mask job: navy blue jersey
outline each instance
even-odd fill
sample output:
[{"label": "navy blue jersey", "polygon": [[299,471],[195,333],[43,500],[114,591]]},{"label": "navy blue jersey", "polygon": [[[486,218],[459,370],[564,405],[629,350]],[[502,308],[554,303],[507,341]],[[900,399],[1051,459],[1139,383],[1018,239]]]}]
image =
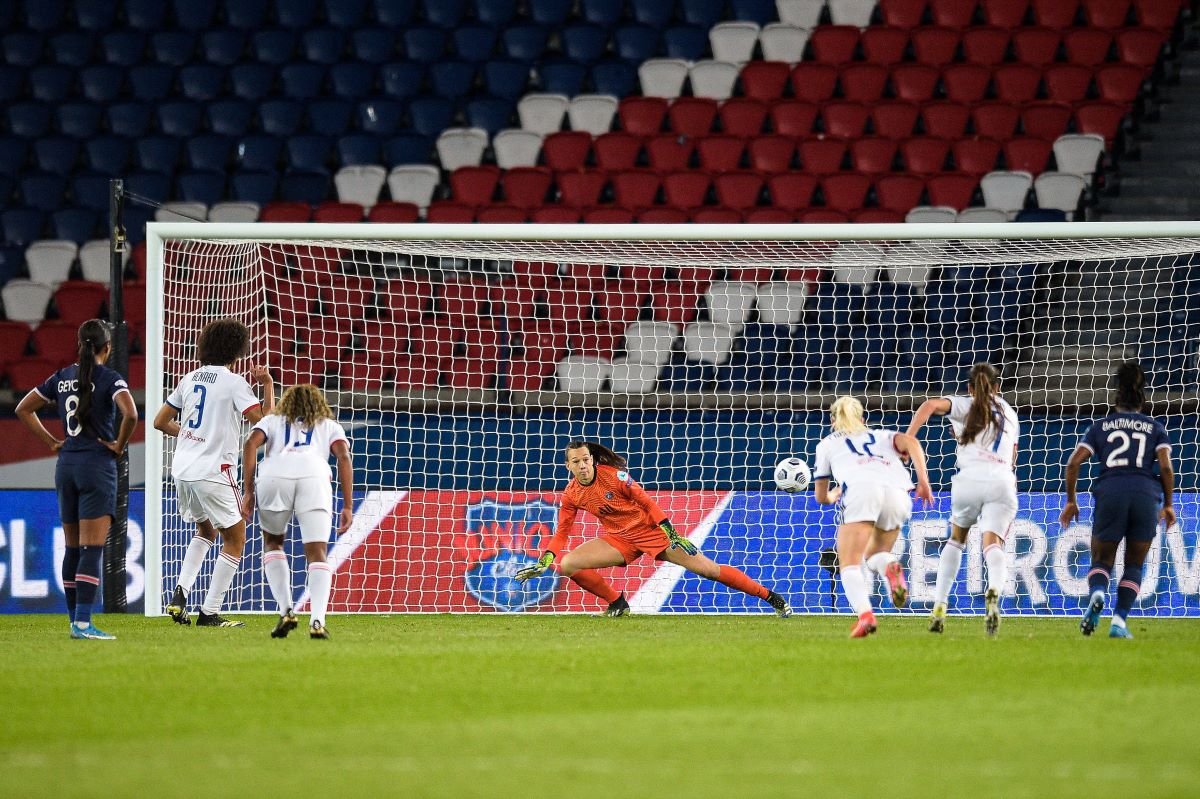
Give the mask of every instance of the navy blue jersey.
[{"label": "navy blue jersey", "polygon": [[1158,420],[1140,413],[1115,412],[1093,423],[1080,445],[1090,450],[1100,462],[1100,473],[1093,483],[1092,490],[1094,494],[1134,491],[1160,497],[1162,491],[1157,460],[1159,450],[1166,448],[1169,453],[1171,445],[1166,430]]},{"label": "navy blue jersey", "polygon": [[57,371],[35,389],[42,398],[56,404],[59,417],[64,423],[66,438],[61,452],[99,452],[111,458],[113,453],[99,442],[115,440],[116,396],[123,391],[129,391],[127,383],[118,372],[103,365],[95,365],[93,372],[93,389],[91,407],[86,426],[76,415],[78,404],[78,364],[73,364]]}]

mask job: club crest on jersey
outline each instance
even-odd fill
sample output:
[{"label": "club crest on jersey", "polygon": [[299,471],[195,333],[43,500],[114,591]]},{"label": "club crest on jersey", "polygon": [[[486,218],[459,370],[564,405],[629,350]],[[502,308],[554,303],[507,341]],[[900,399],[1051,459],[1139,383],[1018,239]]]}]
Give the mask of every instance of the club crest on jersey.
[{"label": "club crest on jersey", "polygon": [[465,587],[468,593],[483,604],[507,612],[518,612],[544,601],[557,589],[560,579],[556,572],[549,571],[522,584],[514,579],[518,571],[537,562],[543,538],[552,535],[557,518],[557,506],[541,500],[518,503],[503,503],[486,497],[480,502],[466,507],[464,547],[468,550],[468,562],[472,562],[464,576]]},{"label": "club crest on jersey", "polygon": [[608,500],[613,500],[614,496],[613,492],[609,491],[605,493],[605,499]]},{"label": "club crest on jersey", "polygon": [[628,472],[619,470],[616,474],[617,479],[621,482],[627,484],[631,483],[632,479]]}]

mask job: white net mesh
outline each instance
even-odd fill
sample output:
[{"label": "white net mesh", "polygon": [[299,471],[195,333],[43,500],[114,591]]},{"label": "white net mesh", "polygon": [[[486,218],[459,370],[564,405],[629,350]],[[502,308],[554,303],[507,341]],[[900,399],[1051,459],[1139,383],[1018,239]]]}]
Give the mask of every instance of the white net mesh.
[{"label": "white net mesh", "polygon": [[[1181,527],[1163,534],[1152,551],[1137,612],[1165,615],[1200,614],[1200,568],[1195,543],[1196,347],[1200,303],[1200,248],[1192,238],[962,239],[949,226],[946,239],[875,241],[631,241],[605,240],[601,228],[565,228],[562,239],[522,241],[370,240],[370,227],[354,240],[167,239],[162,256],[162,321],[162,391],[195,366],[191,349],[198,329],[214,316],[237,316],[253,330],[251,361],[267,363],[281,386],[308,381],[323,387],[351,436],[359,498],[355,528],[335,544],[333,611],[597,610],[603,604],[566,580],[548,576],[520,587],[511,575],[535,556],[555,525],[557,496],[566,483],[562,448],[569,439],[599,440],[628,457],[632,474],[706,553],[787,596],[799,612],[846,611],[821,554],[833,545],[836,516],[806,495],[783,495],[771,482],[772,466],[787,454],[809,459],[827,428],[824,410],[837,393],[864,398],[872,425],[902,429],[925,397],[962,392],[970,365],[987,360],[1001,369],[1005,394],[1022,416],[1018,474],[1022,511],[1008,543],[1013,566],[1004,604],[1008,613],[1076,612],[1086,587],[1089,504],[1079,526],[1059,530],[1063,464],[1087,427],[1109,402],[1108,377],[1122,359],[1139,358],[1148,371],[1154,408],[1174,438]],[[646,559],[602,573],[642,611],[770,611],[758,599]],[[939,503],[916,512],[899,545],[910,574],[914,610],[927,611],[948,514],[954,443],[937,419],[923,433]],[[190,535],[174,508],[167,441],[162,480],[162,588],[172,588]],[[256,525],[227,606],[234,611],[274,609],[264,584]],[[973,533],[953,602],[958,612],[981,610],[982,554]],[[288,541],[299,603],[304,570],[298,541]],[[590,517],[577,527],[569,547],[599,534],[600,526]]]}]

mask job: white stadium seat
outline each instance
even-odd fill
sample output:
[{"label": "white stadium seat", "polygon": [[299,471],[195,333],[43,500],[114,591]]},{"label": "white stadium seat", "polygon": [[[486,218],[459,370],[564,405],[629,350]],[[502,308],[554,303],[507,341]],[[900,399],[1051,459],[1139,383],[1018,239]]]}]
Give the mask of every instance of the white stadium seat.
[{"label": "white stadium seat", "polygon": [[957,212],[952,206],[916,206],[906,214],[905,223],[935,223],[956,222]]},{"label": "white stadium seat", "polygon": [[175,201],[166,203],[155,211],[155,221],[162,222],[181,222],[206,221],[208,216],[208,207],[205,203],[184,201]]},{"label": "white stadium seat", "polygon": [[229,201],[214,204],[209,210],[208,220],[214,222],[252,222],[257,221],[261,209],[257,203],[246,201]]},{"label": "white stadium seat", "polygon": [[73,241],[52,239],[33,241],[24,252],[26,266],[31,280],[49,286],[54,287],[68,279],[71,268],[78,255],[79,246]]},{"label": "white stadium seat", "polygon": [[833,279],[837,282],[864,287],[875,282],[880,267],[886,259],[886,254],[883,249],[870,243],[857,246],[843,248],[843,252],[851,254],[862,262],[840,265],[833,268],[832,273]]},{"label": "white stadium seat", "polygon": [[480,128],[450,128],[443,131],[438,137],[436,147],[441,168],[451,173],[462,166],[477,166],[481,164],[483,155],[488,145],[488,132]]},{"label": "white stadium seat", "polygon": [[1086,188],[1086,181],[1080,175],[1061,172],[1045,172],[1038,176],[1034,183],[1034,188],[1038,206],[1044,209],[1057,209],[1066,213],[1068,221],[1073,221],[1081,197]]},{"label": "white stadium seat", "polygon": [[702,321],[689,324],[684,332],[684,350],[689,360],[719,365],[725,363],[729,358],[738,333],[728,325]]},{"label": "white stadium seat", "polygon": [[564,94],[525,94],[518,103],[517,110],[521,128],[544,135],[560,130],[570,101]]},{"label": "white stadium seat", "polygon": [[625,336],[626,360],[630,362],[646,363],[661,366],[668,361],[675,342],[679,336],[679,330],[674,324],[663,322],[640,321],[629,324]]},{"label": "white stadium seat", "polygon": [[7,319],[26,323],[35,326],[44,319],[53,292],[49,285],[24,278],[9,279],[0,290],[4,312]]},{"label": "white stadium seat", "polygon": [[[109,284],[111,276],[109,244],[109,239],[94,239],[85,243],[79,250],[79,260],[83,280]],[[127,264],[131,255],[127,247],[122,254],[122,265]]]},{"label": "white stadium seat", "polygon": [[619,358],[613,361],[611,365],[609,384],[610,391],[614,393],[632,393],[641,394],[653,392],[657,381],[660,367],[652,363],[633,362]]},{"label": "white stadium seat", "polygon": [[829,0],[830,19],[834,25],[851,25],[863,28],[868,27],[877,4],[876,0]]},{"label": "white stadium seat", "polygon": [[558,390],[575,393],[595,393],[601,391],[610,374],[611,365],[606,359],[584,356],[570,356],[560,361],[556,368]]},{"label": "white stadium seat", "polygon": [[618,108],[619,102],[616,96],[605,94],[590,94],[586,95],[578,95],[572,99],[568,107],[567,114],[571,129],[577,131],[584,131],[596,136],[609,132]]},{"label": "white stadium seat", "polygon": [[888,265],[888,276],[892,282],[908,285],[914,290],[923,293],[929,281],[933,260],[927,263],[918,264]]},{"label": "white stadium seat", "polygon": [[688,76],[688,63],[681,59],[656,58],[647,60],[638,67],[639,82],[644,96],[672,99],[681,95],[684,83]]},{"label": "white stadium seat", "polygon": [[709,37],[714,60],[740,64],[750,61],[759,38],[760,29],[757,23],[745,21],[720,22],[709,30]]},{"label": "white stadium seat", "polygon": [[759,321],[765,324],[795,326],[802,322],[808,294],[807,284],[803,282],[779,282],[764,284],[758,287],[757,298],[757,307],[759,314]]},{"label": "white stadium seat", "polygon": [[1033,184],[1033,175],[1025,171],[992,171],[981,177],[980,186],[986,207],[1003,210],[1008,214],[1010,219],[1024,207],[1028,193]]},{"label": "white stadium seat", "polygon": [[809,30],[815,27],[818,23],[825,6],[825,0],[776,0],[776,5],[779,18],[782,22]]},{"label": "white stadium seat", "polygon": [[716,60],[701,60],[690,66],[689,74],[693,96],[721,100],[729,99],[733,94],[734,87],[741,72],[737,65],[729,62]]},{"label": "white stadium seat", "polygon": [[437,168],[431,165],[413,164],[396,166],[389,172],[388,183],[391,199],[396,202],[409,202],[418,206],[423,213],[430,203],[440,180],[440,174]]},{"label": "white stadium seat", "polygon": [[1009,215],[1005,210],[987,207],[972,207],[964,209],[958,213],[956,221],[962,223],[996,223],[1009,221]]},{"label": "white stadium seat", "polygon": [[1058,171],[1080,175],[1090,185],[1100,160],[1104,152],[1104,137],[1099,134],[1065,134],[1057,138],[1052,146]]},{"label": "white stadium seat", "polygon": [[784,62],[794,64],[802,61],[804,52],[810,33],[808,29],[785,23],[769,23],[760,31],[759,39],[764,60]]},{"label": "white stadium seat", "polygon": [[368,210],[377,203],[386,181],[387,171],[382,165],[351,165],[340,168],[334,176],[334,181],[339,202],[358,204]]},{"label": "white stadium seat", "polygon": [[528,130],[514,128],[498,131],[492,142],[497,164],[501,169],[536,166],[542,145],[542,135]]},{"label": "white stadium seat", "polygon": [[713,283],[705,295],[705,301],[709,310],[709,317],[712,322],[732,326],[738,333],[747,319],[757,297],[757,284],[732,281]]}]

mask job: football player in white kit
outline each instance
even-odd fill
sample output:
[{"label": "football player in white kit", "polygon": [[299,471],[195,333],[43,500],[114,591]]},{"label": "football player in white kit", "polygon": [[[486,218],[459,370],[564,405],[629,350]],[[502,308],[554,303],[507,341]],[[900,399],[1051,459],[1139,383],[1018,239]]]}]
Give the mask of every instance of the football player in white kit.
[{"label": "football player in white kit", "polygon": [[989,636],[996,635],[1000,621],[999,597],[1007,578],[1006,569],[1005,539],[1017,512],[1017,489],[1014,468],[1020,425],[1015,411],[999,394],[999,378],[996,369],[987,363],[977,363],[970,372],[968,396],[949,396],[929,399],[922,403],[907,430],[913,437],[933,415],[948,415],[957,443],[957,472],[952,480],[951,501],[951,534],[941,552],[935,590],[935,602],[929,625],[930,632],[943,632],[949,594],[958,573],[969,529],[977,523],[982,532],[987,576],[985,629]]},{"label": "football player in white kit", "polygon": [[241,561],[245,540],[245,523],[242,518],[237,480],[238,447],[243,419],[253,424],[274,408],[274,385],[266,367],[251,366],[251,374],[263,390],[264,398],[261,402],[245,379],[228,368],[242,358],[249,346],[249,330],[241,321],[228,318],[211,321],[203,328],[197,341],[197,357],[202,365],[182,379],[155,416],[154,428],[176,438],[172,468],[182,520],[198,525],[186,551],[177,585],[166,608],[175,623],[190,624],[187,612],[188,595],[219,530],[222,541],[207,594],[197,617],[197,626],[242,627],[243,623],[222,617],[219,612]]},{"label": "football player in white kit", "polygon": [[[332,473],[328,462],[331,454],[336,458],[342,498],[337,534],[346,533],[353,520],[353,475],[348,441],[343,427],[333,419],[332,410],[319,390],[312,384],[299,384],[285,390],[274,413],[265,417],[254,426],[243,448],[244,483],[243,518],[249,523],[257,501],[264,542],[264,568],[271,591],[278,605],[279,619],[271,637],[282,638],[298,625],[292,606],[291,572],[283,549],[285,532],[294,515],[298,522],[306,558],[311,611],[310,638],[328,639],[325,616],[332,585],[332,570],[327,561],[327,545],[333,516]],[[263,444],[267,448],[261,464],[256,463],[256,452]]]},{"label": "football player in white kit", "polygon": [[[837,399],[830,408],[833,433],[822,440],[816,448],[815,496],[819,503],[830,505],[843,501],[843,519],[837,534],[838,561],[843,590],[858,619],[851,633],[852,638],[866,637],[876,631],[877,625],[870,598],[873,571],[886,579],[894,606],[901,607],[907,602],[907,587],[901,565],[891,551],[901,527],[911,515],[913,484],[904,460],[910,460],[917,474],[917,496],[928,503],[933,502],[924,453],[916,438],[895,431],[868,428],[863,420],[863,406],[856,398],[844,396]],[[831,478],[840,484],[837,488],[829,489]]]}]

